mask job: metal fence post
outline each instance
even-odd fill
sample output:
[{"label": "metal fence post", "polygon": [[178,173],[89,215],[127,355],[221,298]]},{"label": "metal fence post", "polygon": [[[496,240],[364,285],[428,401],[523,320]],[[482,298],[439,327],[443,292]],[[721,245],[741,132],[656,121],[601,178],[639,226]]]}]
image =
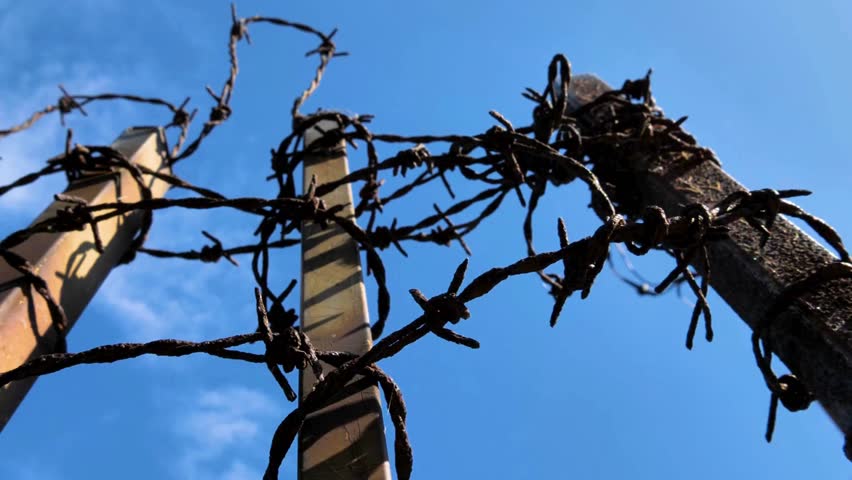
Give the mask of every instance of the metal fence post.
[{"label": "metal fence post", "polygon": [[[810,389],[846,437],[846,454],[852,460],[852,337],[852,280],[835,280],[802,297],[773,320],[769,333],[775,353]],[[729,238],[708,243],[712,287],[753,330],[786,287],[806,278],[820,266],[837,261],[836,257],[806,233],[784,218],[779,217],[775,222],[766,247],[761,251],[759,234],[742,220],[730,224]],[[707,161],[688,165],[661,156],[657,158],[642,158],[643,170],[636,173],[635,180],[641,193],[641,208],[652,205],[661,206],[669,215],[677,214],[683,206],[695,203],[712,206],[733,192],[748,190],[715,163]],[[591,75],[572,77],[569,99],[570,106],[575,109],[611,89],[605,82]],[[704,269],[696,264],[699,271]]]},{"label": "metal fence post", "polygon": [[[102,255],[96,251],[90,226],[81,231],[36,234],[11,250],[27,259],[46,282],[51,295],[63,308],[67,316],[69,327],[73,325],[109,273],[120,261],[141,224],[141,212],[134,212],[98,223],[98,229],[105,250]],[[9,371],[42,354],[54,353],[57,342],[57,336],[45,301],[27,287],[12,287],[0,292],[0,372]],[[111,145],[132,162],[156,171],[170,172],[167,162],[164,132],[159,128],[129,128]],[[133,202],[141,200],[138,187],[130,175],[123,172],[83,178],[69,185],[65,193],[86,201],[91,204],[110,203],[120,200]],[[34,382],[34,378],[12,382],[0,388],[0,431],[4,427]],[[169,184],[145,174],[144,179],[155,197],[163,197]],[[0,259],[0,285],[14,280],[21,275]],[[69,204],[54,201],[33,223],[55,215],[58,210]]]},{"label": "metal fence post", "polygon": [[[358,244],[336,225],[330,224],[324,229],[312,222],[304,222],[302,228],[302,328],[317,349],[343,351],[361,355],[371,347],[372,341]],[[387,480],[391,480],[378,387],[369,384],[364,389],[307,416],[299,436],[299,471],[301,480]],[[304,185],[308,186],[315,175],[319,184],[334,181],[349,174],[345,143],[341,141],[314,151],[304,159]],[[350,184],[346,184],[322,196],[328,206],[347,205],[341,214],[354,220],[354,207]],[[336,122],[324,120],[305,134],[306,148],[323,137],[324,133],[340,129]],[[306,369],[301,372],[301,398],[309,393],[315,381],[313,373]]]}]

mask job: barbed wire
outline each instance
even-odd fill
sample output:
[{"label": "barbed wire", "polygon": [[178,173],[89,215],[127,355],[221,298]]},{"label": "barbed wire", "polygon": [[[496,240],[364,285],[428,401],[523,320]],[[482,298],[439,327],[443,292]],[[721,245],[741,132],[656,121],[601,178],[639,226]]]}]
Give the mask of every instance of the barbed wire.
[{"label": "barbed wire", "polygon": [[[193,185],[177,176],[138,166],[111,147],[74,145],[69,128],[64,153],[48,160],[45,167],[0,187],[0,196],[62,171],[70,183],[90,172],[127,172],[139,187],[140,201],[92,204],[64,194],[56,197],[69,206],[29,227],[12,233],[0,241],[0,257],[21,275],[0,289],[19,288],[28,296],[33,288],[47,303],[60,343],[57,353],[43,355],[0,375],[0,385],[86,363],[109,363],[142,355],[181,356],[196,353],[266,365],[288,401],[297,398],[284,373],[311,368],[317,379],[312,391],[281,421],[272,439],[265,479],[273,479],[307,416],[350,388],[350,380],[361,375],[376,382],[383,391],[395,432],[396,471],[399,479],[410,478],[414,459],[406,427],[406,408],[400,387],[377,364],[431,333],[444,340],[476,350],[480,344],[447,328],[471,317],[467,305],[512,276],[533,274],[547,284],[554,301],[549,321],[556,326],[567,297],[578,291],[585,299],[605,264],[610,261],[613,245],[624,259],[661,249],[674,257],[676,266],[654,288],[625,261],[632,278],[617,274],[640,294],[662,294],[670,285],[686,286],[695,299],[686,337],[686,348],[692,348],[699,321],[703,319],[705,340],[713,340],[712,315],[707,299],[711,275],[708,245],[725,238],[730,224],[742,219],[760,234],[760,247],[766,243],[778,214],[800,218],[837,251],[839,258],[789,286],[752,333],[754,357],[772,395],[765,439],[772,439],[778,401],[790,411],[805,409],[814,398],[808,387],[792,374],[776,376],[771,367],[773,349],[765,334],[773,319],[804,294],[833,279],[852,277],[852,264],[841,239],[829,225],[786,200],[809,192],[798,190],[762,190],[735,192],[715,205],[692,204],[673,214],[658,207],[641,208],[631,170],[622,164],[638,156],[675,155],[693,163],[719,161],[681,127],[686,117],[674,121],[663,116],[651,96],[650,72],[640,79],[625,81],[620,89],[605,92],[572,112],[569,108],[570,61],[559,53],[548,66],[546,86],[541,92],[528,87],[522,95],[534,103],[532,124],[517,128],[496,110],[490,113],[496,124],[478,135],[408,136],[372,132],[367,128],[372,116],[326,111],[306,116],[299,109],[316,92],[331,60],[342,55],[333,41],[336,30],[326,34],[304,24],[263,16],[239,18],[233,5],[228,47],[229,71],[221,91],[206,87],[215,104],[193,141],[187,139],[198,109],[187,110],[190,98],[177,105],[162,99],[125,94],[71,95],[63,87],[58,102],[38,111],[21,123],[0,132],[0,139],[27,129],[48,115],[59,111],[60,120],[91,103],[120,100],[161,106],[172,114],[163,126],[178,129],[178,138],[168,156],[170,166],[196,154],[206,138],[232,115],[231,102],[239,72],[237,49],[241,39],[251,43],[248,27],[263,24],[289,28],[318,37],[320,44],[308,53],[321,59],[307,88],[298,95],[291,108],[292,130],[271,153],[271,171],[279,189],[274,198],[228,197],[209,188]],[[96,247],[102,250],[98,223],[132,212],[143,212],[143,224],[122,261],[131,262],[138,252],[156,257],[216,262],[223,258],[237,266],[236,255],[251,255],[257,317],[256,332],[198,343],[176,340],[159,340],[142,344],[118,343],[71,354],[65,351],[66,316],[31,263],[10,249],[37,233],[92,229]],[[300,225],[306,221],[337,225],[365,251],[368,272],[377,284],[378,317],[371,330],[377,342],[364,355],[315,350],[307,334],[294,326],[299,316],[283,304],[297,283],[293,280],[278,294],[269,281],[270,251],[300,244]],[[406,257],[405,243],[459,244],[469,256],[471,251],[464,238],[499,210],[506,197],[514,194],[526,212],[522,230],[527,254],[509,265],[492,268],[464,284],[468,261],[461,262],[445,291],[429,297],[415,288],[409,292],[424,313],[383,338],[391,302],[381,251],[393,246]],[[226,248],[215,235],[201,232],[212,244],[181,252],[143,247],[156,210],[173,209],[232,209],[257,218],[257,243]],[[602,223],[591,236],[570,242],[562,218],[556,224],[559,249],[538,253],[534,244],[533,216],[549,185],[555,188],[578,180],[591,191],[591,209]],[[340,141],[367,146],[368,164],[335,181],[313,178],[303,195],[296,194],[296,172],[305,158]],[[379,225],[385,206],[439,179],[455,202],[407,225],[394,220]],[[365,229],[342,215],[340,205],[326,205],[321,196],[344,184],[360,185],[356,217],[368,216]],[[147,174],[194,195],[184,198],[154,198],[142,178]],[[306,148],[304,134],[326,119],[340,126]],[[382,175],[404,179],[410,173],[414,176],[391,194],[381,196]],[[475,195],[457,201],[453,182],[461,179],[479,189]],[[410,145],[389,158],[379,158],[376,143]],[[235,347],[262,341],[264,354],[244,352]],[[561,274],[547,270],[561,262]],[[444,145],[444,153],[431,153]]]}]

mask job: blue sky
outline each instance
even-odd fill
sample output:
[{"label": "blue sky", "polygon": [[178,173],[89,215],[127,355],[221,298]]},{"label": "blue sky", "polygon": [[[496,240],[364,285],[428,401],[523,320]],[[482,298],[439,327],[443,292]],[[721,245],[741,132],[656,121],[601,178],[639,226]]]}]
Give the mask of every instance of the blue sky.
[{"label": "blue sky", "polygon": [[[487,110],[496,109],[517,125],[529,122],[531,104],[518,95],[526,85],[541,89],[551,55],[564,52],[577,72],[594,72],[615,86],[654,67],[654,96],[671,117],[690,115],[685,127],[716,152],[730,173],[750,188],[807,188],[816,193],[799,204],[834,225],[845,239],[852,238],[852,221],[844,207],[850,199],[852,137],[847,112],[852,111],[852,5],[843,1],[587,2],[326,2],[321,6],[245,0],[237,5],[241,15],[265,14],[307,23],[327,31],[339,26],[338,47],[353,54],[333,61],[321,89],[304,110],[324,108],[376,115],[373,131],[403,133],[478,133],[494,124]],[[546,291],[535,277],[513,279],[470,305],[472,316],[458,330],[481,341],[482,349],[473,352],[430,337],[383,364],[405,393],[415,457],[414,478],[709,478],[844,479],[852,472],[842,453],[842,436],[818,405],[797,415],[781,410],[773,444],[762,441],[769,396],[751,357],[747,329],[716,295],[710,297],[717,337],[688,351],[682,346],[691,308],[675,295],[640,299],[605,270],[587,301],[570,298],[556,329],[549,328]],[[290,408],[264,368],[198,357],[177,359],[140,359],[112,365],[84,366],[42,378],[0,436],[0,479],[157,478],[235,480],[260,477],[272,432]],[[228,3],[155,0],[144,6],[105,0],[0,2],[0,125],[10,125],[56,99],[58,82],[74,93],[125,92],[180,100],[187,95],[206,113],[204,85],[221,86],[227,67]],[[75,351],[106,343],[173,337],[201,340],[253,330],[252,280],[248,269],[142,258],[113,272],[73,331],[68,344]],[[288,131],[290,102],[309,79],[315,60],[302,57],[315,43],[305,35],[261,25],[251,31],[254,45],[240,47],[241,67],[231,117],[177,173],[229,195],[273,195],[272,185],[257,182],[268,173],[268,153]],[[464,255],[460,248],[412,247],[409,260],[388,249],[385,258],[394,297],[389,327],[399,327],[418,314],[407,288],[439,293]],[[179,249],[200,248],[203,228],[230,244],[248,241],[253,220],[219,213],[158,213],[149,246]],[[470,237],[472,275],[515,260],[525,252],[520,227],[523,218],[516,202],[506,202],[504,212]],[[61,150],[63,130],[54,116],[26,133],[0,140],[0,183],[5,184]],[[585,207],[589,193],[578,185],[553,192],[537,211],[538,248],[556,247],[555,218],[564,217],[573,240],[589,234],[597,225]],[[69,116],[78,143],[108,144],[128,125],[166,123],[163,112],[122,104],[89,108],[90,117]],[[0,233],[24,226],[64,184],[57,178],[0,199]],[[279,255],[272,279],[282,285],[299,274],[295,255]],[[451,201],[440,189],[403,205],[417,214]],[[653,254],[636,262],[650,278],[662,278],[672,260]],[[294,456],[283,467],[281,478],[294,478]],[[366,162],[360,151],[350,157],[354,167]],[[388,220],[408,210],[392,208]]]}]

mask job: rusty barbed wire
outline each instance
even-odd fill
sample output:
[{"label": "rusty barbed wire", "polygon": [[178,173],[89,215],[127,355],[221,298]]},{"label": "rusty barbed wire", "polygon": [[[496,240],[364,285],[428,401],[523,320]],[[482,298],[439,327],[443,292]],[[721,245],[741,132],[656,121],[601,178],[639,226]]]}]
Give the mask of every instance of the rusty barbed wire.
[{"label": "rusty barbed wire", "polygon": [[[0,385],[82,364],[114,362],[146,354],[179,356],[197,353],[266,365],[288,401],[297,398],[284,373],[311,368],[318,383],[282,421],[272,439],[265,479],[273,479],[308,414],[348,388],[357,375],[377,383],[383,391],[395,432],[396,470],[399,479],[409,479],[414,459],[405,422],[407,413],[400,388],[377,364],[431,333],[451,343],[478,349],[479,343],[446,327],[472,317],[467,303],[484,296],[509,277],[535,274],[550,288],[553,304],[549,321],[555,327],[568,298],[577,290],[586,299],[615,247],[638,257],[654,250],[669,252],[676,266],[654,287],[625,262],[634,279],[617,275],[640,294],[660,294],[672,285],[685,286],[696,297],[686,334],[686,348],[692,348],[699,320],[704,319],[706,341],[713,340],[712,317],[707,298],[711,277],[708,245],[726,237],[730,223],[742,220],[759,232],[762,249],[779,214],[800,218],[838,252],[839,259],[789,287],[751,336],[755,359],[772,395],[766,439],[772,438],[778,401],[791,411],[807,408],[814,395],[795,375],[776,376],[771,369],[772,345],[766,334],[774,317],[808,292],[831,280],[852,277],[852,262],[839,236],[828,224],[786,200],[809,192],[798,190],[760,190],[735,192],[715,205],[690,204],[673,213],[658,207],[641,208],[629,161],[639,155],[681,155],[689,162],[718,162],[714,154],[681,128],[687,117],[672,121],[662,115],[651,95],[650,70],[642,79],[626,81],[620,89],[606,92],[575,110],[569,111],[570,61],[558,53],[547,68],[547,83],[541,92],[528,87],[522,95],[534,103],[531,125],[518,127],[497,111],[488,112],[497,123],[478,135],[408,136],[372,132],[367,128],[372,116],[323,111],[306,117],[299,110],[317,90],[331,60],[347,54],[336,50],[334,29],[329,35],[303,24],[264,16],[240,18],[232,4],[228,47],[229,71],[221,91],[205,88],[215,103],[193,140],[186,142],[197,109],[187,110],[189,97],[178,106],[162,99],[125,94],[71,95],[62,87],[59,102],[38,111],[19,125],[0,131],[0,138],[24,130],[55,110],[63,116],[94,102],[122,100],[164,107],[172,114],[164,126],[180,129],[168,160],[171,165],[197,154],[205,139],[232,115],[231,100],[239,73],[238,46],[241,39],[250,44],[249,25],[268,24],[289,28],[317,37],[321,44],[307,54],[321,58],[309,85],[295,99],[291,109],[292,130],[271,153],[270,166],[279,190],[274,198],[228,197],[208,188],[190,184],[175,174],[158,172],[132,164],[121,153],[108,147],[73,145],[69,129],[64,153],[46,161],[47,166],[0,188],[0,195],[63,171],[70,184],[92,173],[128,172],[140,189],[141,201],[90,204],[70,196],[56,196],[69,206],[25,229],[15,231],[0,241],[0,257],[22,275],[0,288],[35,289],[47,303],[62,346],[67,328],[64,313],[28,261],[10,249],[37,233],[90,229],[99,248],[98,223],[133,212],[143,212],[143,225],[124,261],[131,261],[137,252],[157,257],[216,262],[224,258],[238,267],[234,255],[249,254],[255,283],[256,329],[250,333],[199,343],[163,339],[143,344],[118,343],[80,352],[43,355],[0,375]],[[300,227],[305,220],[338,227],[357,242],[367,257],[367,270],[377,284],[378,317],[371,330],[377,342],[363,355],[315,350],[305,332],[294,327],[299,315],[283,304],[297,283],[292,279],[283,290],[269,285],[270,251],[300,244]],[[405,243],[459,244],[469,256],[472,250],[464,238],[498,211],[507,195],[515,196],[526,212],[521,231],[527,253],[513,264],[487,270],[464,285],[468,259],[460,264],[445,291],[429,297],[414,287],[409,292],[424,314],[382,338],[389,316],[391,298],[381,252],[393,246],[406,257]],[[201,231],[212,244],[182,252],[143,247],[156,210],[173,209],[231,209],[257,217],[256,244],[226,248],[215,235]],[[534,244],[533,216],[549,185],[557,187],[578,180],[590,189],[591,208],[602,223],[591,236],[571,241],[563,219],[557,221],[558,250],[538,253]],[[353,146],[366,145],[368,164],[331,183],[314,177],[302,195],[296,193],[296,174],[305,156],[342,140]],[[454,202],[410,224],[379,224],[384,207],[439,179]],[[343,185],[360,186],[356,217],[368,217],[365,228],[340,215],[341,205],[326,205],[321,196]],[[153,198],[143,179],[147,174],[194,195],[184,198]],[[325,119],[339,126],[306,149],[304,134]],[[471,197],[457,200],[453,181],[466,181],[480,189]],[[389,195],[381,196],[382,176],[396,177],[403,185]],[[377,153],[376,143],[407,146],[383,161]],[[263,355],[235,350],[237,346],[263,342]],[[561,274],[547,270],[561,262]],[[333,367],[324,372],[320,360]]]}]

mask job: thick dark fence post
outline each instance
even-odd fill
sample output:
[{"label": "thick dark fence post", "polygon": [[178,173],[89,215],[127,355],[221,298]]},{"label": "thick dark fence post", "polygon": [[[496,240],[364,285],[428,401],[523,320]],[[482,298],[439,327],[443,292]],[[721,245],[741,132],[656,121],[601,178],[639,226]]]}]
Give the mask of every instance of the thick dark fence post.
[{"label": "thick dark fence post", "polygon": [[[801,297],[772,321],[767,333],[773,345],[773,350],[798,378],[808,387],[846,436],[846,454],[852,460],[852,336],[852,280],[834,280]],[[742,219],[731,224],[729,238],[708,243],[711,272],[711,286],[752,329],[761,321],[785,288],[806,278],[821,266],[838,261],[836,257],[806,233],[780,216],[772,228],[768,242],[761,252],[759,234]],[[650,205],[661,206],[670,216],[679,213],[683,206],[698,203],[711,207],[731,193],[747,190],[715,163],[707,161],[687,165],[668,158],[642,158],[642,170],[634,172],[641,197],[640,209]],[[605,82],[591,75],[582,75],[572,79],[569,105],[574,110],[611,88]],[[696,269],[704,269],[696,263]]]}]

